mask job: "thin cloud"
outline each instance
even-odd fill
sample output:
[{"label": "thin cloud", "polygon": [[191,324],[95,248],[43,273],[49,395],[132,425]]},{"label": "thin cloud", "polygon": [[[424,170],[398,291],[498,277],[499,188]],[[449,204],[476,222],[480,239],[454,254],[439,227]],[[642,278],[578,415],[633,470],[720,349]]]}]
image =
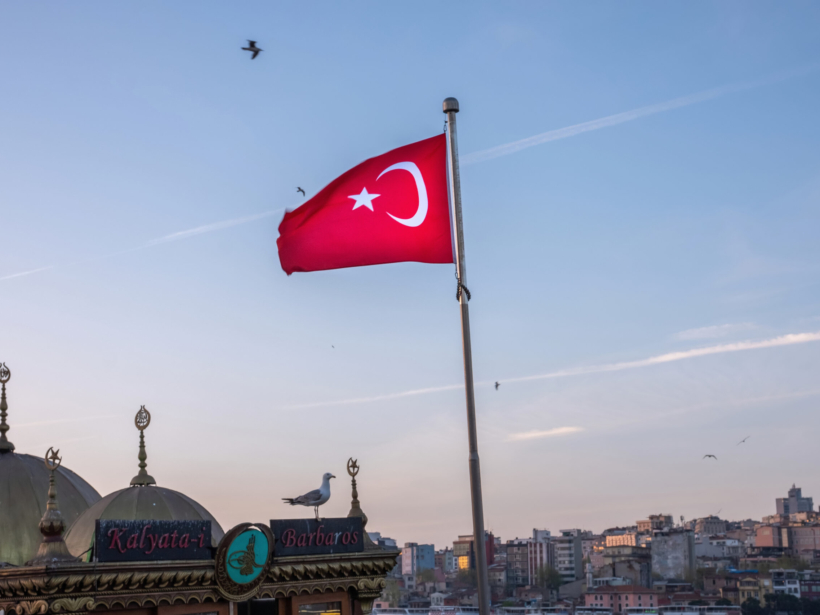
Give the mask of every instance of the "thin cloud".
[{"label": "thin cloud", "polygon": [[540,431],[531,431],[511,434],[507,437],[507,441],[516,441],[536,439],[559,436],[567,435],[584,431],[584,428],[575,426],[566,426]]},{"label": "thin cloud", "polygon": [[[67,267],[107,259],[112,257],[153,247],[158,245],[181,240],[199,235],[218,231],[266,218],[285,211],[285,207],[247,216],[225,220],[180,231],[151,240],[145,244],[132,248],[73,262],[65,263],[60,267]],[[47,266],[0,277],[0,281],[21,277],[57,268],[54,264]]]},{"label": "thin cloud", "polygon": [[537,135],[462,156],[460,161],[461,165],[469,165],[516,153],[522,150],[545,143],[575,136],[584,133],[628,122],[652,115],[719,98],[730,94],[759,88],[813,72],[817,67],[811,66],[780,73],[756,80],[724,86],[685,96],[578,124],[542,133]]},{"label": "thin cloud", "polygon": [[47,266],[34,269],[30,270],[7,275],[6,276],[0,277],[0,281],[21,277],[52,269],[55,267],[53,266]]},{"label": "thin cloud", "polygon": [[200,226],[166,235],[162,237],[154,239],[148,242],[145,247],[186,239],[194,236],[209,233],[244,224],[269,217],[284,211],[284,207],[275,210],[271,210],[257,214],[226,220],[210,224]]},{"label": "thin cloud", "polygon": [[674,335],[675,340],[688,341],[702,339],[713,339],[726,336],[741,331],[752,329],[756,326],[752,323],[736,323],[730,324],[717,325],[691,329],[680,332]]},{"label": "thin cloud", "polygon": [[462,389],[465,387],[462,383],[455,385],[448,385],[436,387],[417,389],[394,393],[376,396],[355,398],[343,400],[320,402],[316,402],[284,406],[283,409],[302,409],[353,404],[387,400],[405,397]]},{"label": "thin cloud", "polygon": [[109,414],[103,415],[70,418],[49,420],[25,423],[14,423],[12,427],[17,428],[32,427],[36,427],[61,424],[88,421],[105,419],[118,418],[122,416],[118,414]]},{"label": "thin cloud", "polygon": [[[639,360],[566,369],[537,375],[508,378],[498,381],[504,383],[522,382],[628,370],[679,361],[699,357],[727,353],[770,348],[820,341],[820,331],[816,332],[795,333],[755,342],[749,341],[718,345],[664,354]],[[282,409],[301,409],[333,406],[372,402],[460,389],[464,388],[463,384],[417,389],[383,395],[286,406]],[[475,382],[475,387],[486,387],[494,385],[494,381]]]}]

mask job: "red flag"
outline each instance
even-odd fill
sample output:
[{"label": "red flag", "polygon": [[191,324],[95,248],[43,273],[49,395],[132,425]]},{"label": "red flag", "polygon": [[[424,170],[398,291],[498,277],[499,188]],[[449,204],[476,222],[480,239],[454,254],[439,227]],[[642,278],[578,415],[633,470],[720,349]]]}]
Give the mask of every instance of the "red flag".
[{"label": "red flag", "polygon": [[446,137],[441,135],[396,149],[365,161],[334,180],[311,199],[295,210],[286,213],[279,227],[280,236],[277,241],[281,266],[288,275],[296,271],[314,271],[407,261],[430,263],[453,263],[451,232],[446,173]]}]

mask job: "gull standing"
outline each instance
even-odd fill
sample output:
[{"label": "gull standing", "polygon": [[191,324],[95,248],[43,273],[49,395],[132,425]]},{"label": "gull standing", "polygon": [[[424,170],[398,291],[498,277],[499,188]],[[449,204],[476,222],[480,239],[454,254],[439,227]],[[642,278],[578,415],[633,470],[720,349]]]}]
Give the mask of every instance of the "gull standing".
[{"label": "gull standing", "polygon": [[324,474],[322,484],[320,488],[309,492],[303,495],[293,498],[281,498],[288,504],[292,505],[313,506],[315,511],[316,519],[319,522],[318,507],[329,501],[330,495],[330,479],[335,478],[330,472]]}]

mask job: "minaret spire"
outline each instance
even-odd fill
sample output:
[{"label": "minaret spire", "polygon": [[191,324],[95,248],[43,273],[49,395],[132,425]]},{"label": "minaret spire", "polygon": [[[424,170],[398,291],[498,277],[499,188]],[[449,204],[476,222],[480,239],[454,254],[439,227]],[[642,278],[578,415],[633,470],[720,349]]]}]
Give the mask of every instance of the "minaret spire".
[{"label": "minaret spire", "polygon": [[0,454],[6,453],[14,451],[15,447],[7,438],[6,433],[10,428],[6,420],[8,407],[6,397],[6,384],[10,378],[10,371],[6,366],[4,362],[0,366],[0,384],[2,388],[0,392]]},{"label": "minaret spire", "polygon": [[147,456],[145,449],[144,430],[150,425],[151,416],[145,406],[141,406],[135,417],[135,424],[140,433],[140,441],[138,458],[139,460],[139,472],[130,482],[131,486],[142,486],[155,485],[156,481],[152,476],[148,475],[146,470],[147,464],[146,462]]},{"label": "minaret spire", "polygon": [[368,520],[367,516],[362,509],[358,497],[357,484],[356,477],[359,472],[360,468],[356,460],[351,457],[347,463],[347,469],[348,473],[351,477],[352,483],[352,495],[351,508],[347,516],[350,517],[361,517],[364,533],[363,540],[364,538],[365,549],[378,548],[370,538],[365,528],[367,524]]},{"label": "minaret spire", "polygon": [[78,560],[69,551],[62,536],[65,530],[65,524],[60,511],[57,496],[55,473],[61,463],[59,455],[59,449],[55,451],[52,446],[47,452],[44,460],[46,467],[50,472],[49,479],[48,499],[45,512],[39,524],[40,529],[43,539],[34,558],[25,565],[45,565],[57,562],[74,562]]}]

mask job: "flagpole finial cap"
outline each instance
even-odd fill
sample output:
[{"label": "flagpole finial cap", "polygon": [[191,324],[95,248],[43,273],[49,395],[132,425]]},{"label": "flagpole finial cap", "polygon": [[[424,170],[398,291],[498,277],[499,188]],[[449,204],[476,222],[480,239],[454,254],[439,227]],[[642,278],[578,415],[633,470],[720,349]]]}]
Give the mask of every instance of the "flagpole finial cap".
[{"label": "flagpole finial cap", "polygon": [[443,113],[454,112],[459,112],[459,104],[457,99],[453,97],[447,97],[443,102]]}]

